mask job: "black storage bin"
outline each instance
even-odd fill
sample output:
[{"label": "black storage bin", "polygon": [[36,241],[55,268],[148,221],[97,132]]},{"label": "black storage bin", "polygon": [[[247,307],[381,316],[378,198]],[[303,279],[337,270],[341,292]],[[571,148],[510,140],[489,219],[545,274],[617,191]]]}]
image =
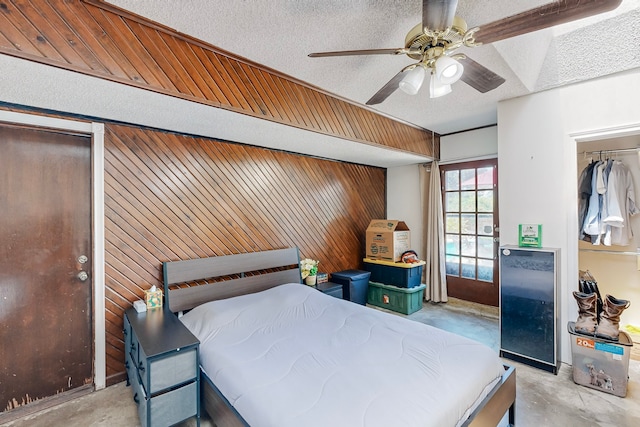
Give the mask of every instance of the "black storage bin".
[{"label": "black storage bin", "polygon": [[405,288],[412,288],[420,285],[421,283],[424,261],[420,261],[417,263],[394,263],[387,261],[375,260],[364,258],[364,268],[371,273],[370,281]]},{"label": "black storage bin", "polygon": [[351,301],[362,305],[366,305],[368,294],[368,286],[371,273],[367,271],[355,270],[346,270],[332,273],[331,280],[334,283],[341,284],[343,288],[343,299]]}]

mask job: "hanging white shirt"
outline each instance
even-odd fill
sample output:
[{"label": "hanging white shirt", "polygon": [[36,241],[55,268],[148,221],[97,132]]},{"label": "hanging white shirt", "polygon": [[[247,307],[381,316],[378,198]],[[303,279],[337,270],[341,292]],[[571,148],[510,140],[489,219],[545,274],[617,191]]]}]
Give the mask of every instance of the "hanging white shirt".
[{"label": "hanging white shirt", "polygon": [[610,171],[608,178],[606,195],[607,201],[606,215],[602,217],[602,223],[610,226],[605,234],[604,245],[618,245],[625,246],[629,244],[633,238],[633,234],[630,223],[630,217],[640,212],[635,202],[635,191],[632,177],[628,169],[621,161],[615,160]]}]

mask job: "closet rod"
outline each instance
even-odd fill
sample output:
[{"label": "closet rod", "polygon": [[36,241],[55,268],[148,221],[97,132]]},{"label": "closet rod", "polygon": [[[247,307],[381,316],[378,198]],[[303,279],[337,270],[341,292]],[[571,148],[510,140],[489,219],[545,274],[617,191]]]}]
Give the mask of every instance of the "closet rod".
[{"label": "closet rod", "polygon": [[579,153],[578,154],[586,155],[597,154],[617,153],[630,152],[636,152],[640,151],[640,147],[636,147],[638,148],[617,149],[600,150],[592,151],[587,151]]},{"label": "closet rod", "polygon": [[579,249],[580,252],[595,252],[616,255],[636,256],[640,256],[640,252],[617,251],[589,249]]}]

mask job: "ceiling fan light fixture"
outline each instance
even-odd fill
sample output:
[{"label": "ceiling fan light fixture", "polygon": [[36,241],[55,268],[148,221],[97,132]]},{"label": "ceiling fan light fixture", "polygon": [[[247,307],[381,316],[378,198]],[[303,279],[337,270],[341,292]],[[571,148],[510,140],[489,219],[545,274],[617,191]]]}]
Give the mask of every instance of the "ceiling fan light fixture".
[{"label": "ceiling fan light fixture", "polygon": [[422,66],[417,66],[409,71],[404,72],[406,73],[405,77],[401,80],[399,84],[399,88],[404,92],[410,95],[414,95],[418,92],[424,81],[425,76],[426,72]]},{"label": "ceiling fan light fixture", "polygon": [[451,85],[447,84],[442,84],[437,77],[435,73],[432,72],[430,82],[430,98],[435,98],[443,96],[449,94],[452,90]]},{"label": "ceiling fan light fixture", "polygon": [[444,85],[449,85],[459,80],[462,75],[464,68],[462,64],[454,59],[450,57],[444,55],[436,60],[435,65],[436,75],[440,83]]}]

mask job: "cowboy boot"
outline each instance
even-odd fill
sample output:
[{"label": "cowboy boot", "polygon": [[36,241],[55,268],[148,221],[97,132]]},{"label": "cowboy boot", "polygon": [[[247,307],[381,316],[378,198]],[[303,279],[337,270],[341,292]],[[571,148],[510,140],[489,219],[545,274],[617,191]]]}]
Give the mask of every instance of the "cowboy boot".
[{"label": "cowboy boot", "polygon": [[592,292],[594,292],[597,296],[597,321],[600,322],[601,316],[603,309],[603,302],[597,283],[598,282],[592,281],[590,283],[590,288]]},{"label": "cowboy boot", "polygon": [[574,291],[573,294],[577,302],[579,311],[577,320],[575,323],[575,331],[582,334],[593,335],[596,331],[597,319],[597,315],[596,311],[597,307],[597,295],[594,293],[588,294]]},{"label": "cowboy boot", "polygon": [[602,311],[603,303],[600,292],[598,287],[597,282],[589,280],[581,279],[579,281],[579,291],[583,293],[588,294],[595,293],[597,296],[597,320],[599,323]]},{"label": "cowboy boot", "polygon": [[625,309],[629,307],[630,302],[626,300],[621,300],[607,294],[604,302],[602,315],[597,329],[596,336],[600,338],[616,341],[619,339],[619,329],[620,315]]}]

